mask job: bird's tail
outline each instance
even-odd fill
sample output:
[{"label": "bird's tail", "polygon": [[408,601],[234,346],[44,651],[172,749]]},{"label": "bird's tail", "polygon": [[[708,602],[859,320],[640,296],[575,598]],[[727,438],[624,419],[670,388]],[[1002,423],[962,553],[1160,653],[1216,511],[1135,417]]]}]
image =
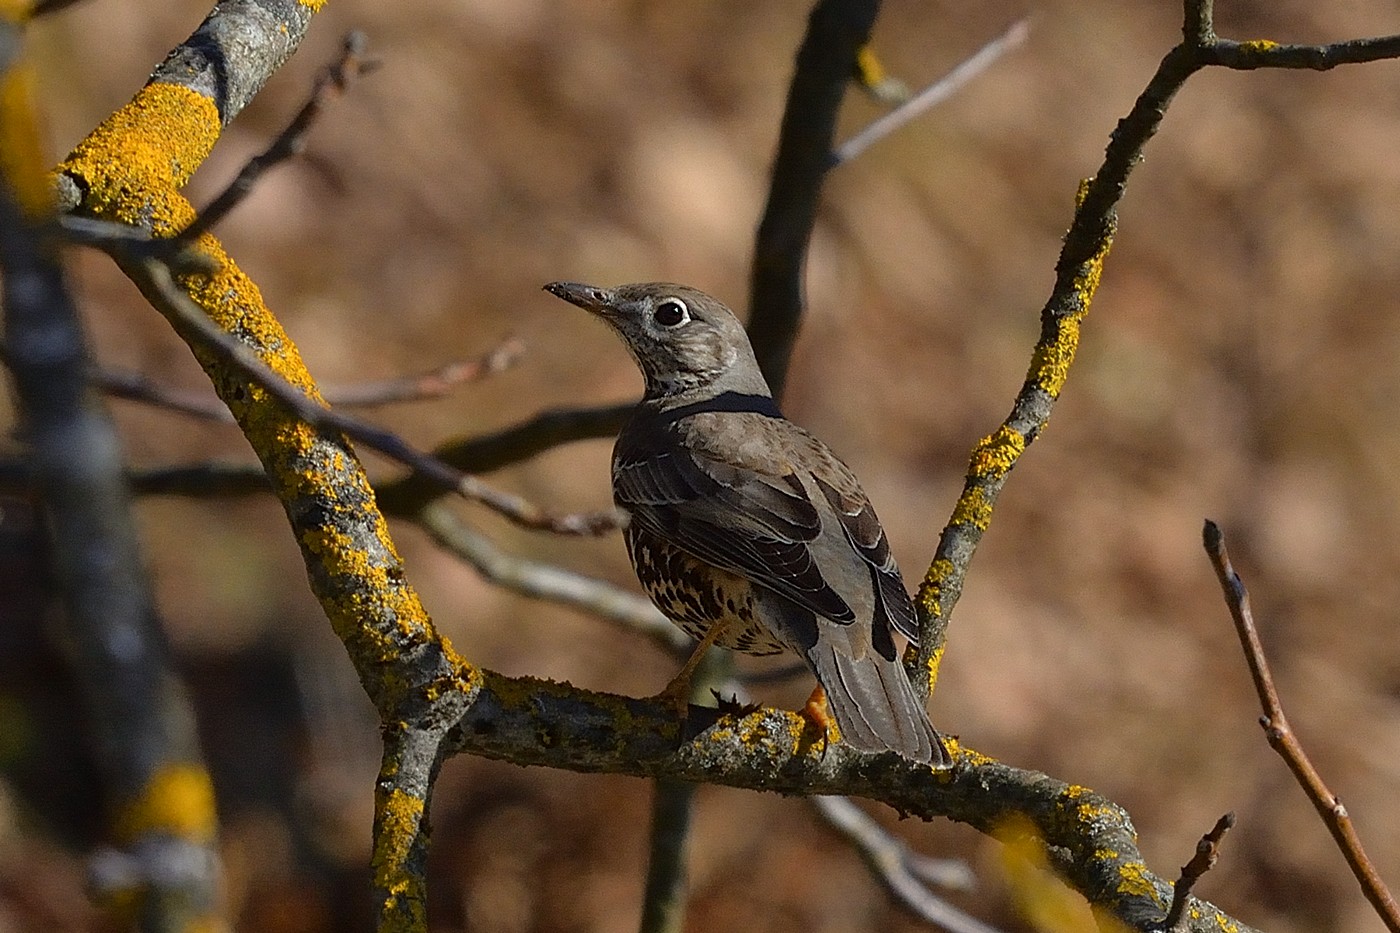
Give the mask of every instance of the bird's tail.
[{"label": "bird's tail", "polygon": [[937,769],[951,768],[952,760],[940,736],[930,723],[924,708],[897,660],[889,660],[872,651],[861,658],[853,657],[836,638],[821,638],[806,652],[807,658],[826,694],[829,707],[846,743],[859,750],[870,752],[894,751],[911,760],[930,764]]}]

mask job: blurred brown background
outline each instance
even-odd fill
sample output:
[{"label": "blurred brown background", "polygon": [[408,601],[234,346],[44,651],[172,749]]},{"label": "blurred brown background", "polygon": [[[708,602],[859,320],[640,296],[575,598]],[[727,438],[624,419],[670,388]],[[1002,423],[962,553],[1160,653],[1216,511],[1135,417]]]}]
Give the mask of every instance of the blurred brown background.
[{"label": "blurred brown background", "polygon": [[[1233,808],[1240,822],[1199,892],[1250,923],[1280,933],[1381,930],[1309,805],[1261,737],[1247,673],[1198,536],[1203,516],[1222,522],[1247,580],[1290,717],[1389,881],[1400,885],[1400,654],[1394,620],[1400,600],[1400,299],[1400,62],[1313,72],[1203,73],[1187,84],[1134,177],[1077,365],[1050,427],[1012,476],[955,617],[933,720],[980,751],[1092,787],[1130,808],[1150,866],[1170,878],[1219,814]],[[423,446],[507,424],[547,407],[634,398],[641,380],[605,328],[538,290],[550,279],[686,281],[743,306],[749,250],[806,2],[336,1],[316,21],[304,47],[230,129],[190,191],[202,203],[285,124],[347,29],[364,29],[384,67],[334,105],[312,134],[309,156],[270,175],[219,231],[327,384],[420,371],[519,335],[529,352],[511,371],[440,400],[375,414]],[[1023,376],[1077,180],[1097,169],[1108,134],[1179,35],[1179,3],[889,1],[875,34],[884,63],[913,86],[932,80],[1022,15],[1032,16],[1031,39],[943,107],[831,174],[808,266],[810,309],[797,347],[786,410],[844,454],[876,502],[913,587],[955,499],[970,447],[1002,419]],[[142,501],[139,513],[162,610],[195,696],[220,795],[230,896],[243,930],[363,930],[372,783],[379,750],[373,715],[308,589],[279,509],[269,497],[224,502]],[[447,767],[434,802],[433,928],[444,931],[626,931],[636,928],[650,787],[639,780],[538,771],[463,759]],[[81,890],[83,855],[98,833],[99,789],[82,748],[56,659],[10,660],[0,702],[0,930],[92,928]],[[698,795],[690,922],[693,931],[916,930],[803,802],[707,787]],[[396,539],[436,621],[474,662],[634,695],[658,690],[675,668],[659,650],[600,621],[497,591],[405,526]],[[55,159],[130,95],[207,11],[208,3],[90,1],[32,30]],[[72,264],[98,360],[194,390],[206,385],[184,346],[105,259],[75,253]],[[1315,43],[1397,31],[1391,2],[1220,2],[1217,27],[1226,36]],[[132,465],[252,459],[236,430],[114,402]],[[608,442],[574,444],[493,478],[559,511],[606,506]],[[957,904],[1010,932],[1020,930],[990,841],[958,825],[902,821],[878,814],[923,852],[967,857],[984,880]],[[508,549],[634,586],[619,540],[573,541],[527,533],[463,507]],[[842,120],[847,136],[881,111],[853,92]],[[799,704],[809,681],[760,689],[767,702]],[[9,568],[21,594],[42,575]]]}]

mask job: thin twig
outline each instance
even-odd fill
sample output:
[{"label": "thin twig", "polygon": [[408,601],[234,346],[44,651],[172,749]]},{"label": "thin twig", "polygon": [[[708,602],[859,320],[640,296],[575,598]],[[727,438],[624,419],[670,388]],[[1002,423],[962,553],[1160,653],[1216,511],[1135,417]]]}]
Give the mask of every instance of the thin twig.
[{"label": "thin twig", "polygon": [[1165,933],[1183,933],[1185,911],[1190,899],[1191,891],[1202,876],[1214,866],[1218,858],[1219,846],[1224,836],[1235,825],[1235,815],[1231,811],[1219,818],[1213,828],[1199,839],[1194,856],[1182,867],[1180,876],[1174,887],[1172,900],[1163,925]]},{"label": "thin twig", "polygon": [[951,889],[966,891],[973,887],[973,877],[966,864],[957,860],[934,860],[915,852],[899,838],[891,834],[850,799],[842,796],[816,796],[808,799],[823,819],[853,844],[871,872],[898,900],[904,907],[926,922],[936,925],[949,933],[999,933],[995,929],[954,907],[929,889],[930,883]]},{"label": "thin twig", "polygon": [[318,430],[338,432],[404,465],[443,488],[483,504],[523,527],[571,535],[596,535],[617,528],[621,520],[616,511],[562,515],[550,514],[522,497],[498,489],[419,450],[398,435],[328,407],[272,371],[253,349],[219,327],[177,284],[159,249],[124,236],[103,237],[102,231],[115,225],[99,221],[86,220],[64,228],[85,244],[111,252],[183,336],[214,355],[259,386],[299,418]]},{"label": "thin twig", "polygon": [[1285,716],[1252,615],[1247,590],[1230,562],[1222,530],[1212,521],[1206,520],[1203,534],[1204,546],[1218,577],[1239,637],[1264,714],[1259,720],[1269,744],[1284,760],[1329,830],[1362,888],[1364,894],[1391,933],[1400,933],[1400,909],[1363,848],[1346,808],[1328,788],[1306,754]]},{"label": "thin twig", "polygon": [[[343,408],[362,408],[441,397],[457,387],[480,379],[508,368],[523,352],[523,345],[518,339],[510,338],[477,359],[452,362],[423,374],[326,387],[322,393],[330,405]],[[232,424],[235,420],[223,402],[208,393],[182,390],[159,383],[140,372],[120,369],[96,369],[90,373],[90,381],[105,393],[117,398],[139,402],[201,419]]]},{"label": "thin twig", "polygon": [[1023,43],[1029,34],[1029,19],[1022,19],[951,70],[950,72],[875,121],[836,149],[832,156],[832,167],[855,158],[876,142],[890,135],[937,105],[951,97],[1005,54]]},{"label": "thin twig", "polygon": [[293,119],[266,150],[246,163],[234,180],[187,226],[171,239],[172,248],[183,249],[217,224],[245,198],[262,175],[272,167],[302,152],[305,147],[308,132],[330,98],[343,92],[352,77],[365,74],[377,67],[377,63],[364,61],[362,57],[367,40],[363,33],[352,31],[345,36],[340,57],[326,68],[316,80],[310,97]]},{"label": "thin twig", "polygon": [[[545,411],[526,420],[491,433],[440,445],[432,450],[432,456],[460,470],[478,474],[491,472],[566,443],[615,436],[635,410],[635,402],[597,407]],[[442,494],[442,490],[426,477],[411,475],[378,487],[378,499],[384,511],[397,515],[413,515],[425,505]]]},{"label": "thin twig", "polygon": [[504,371],[520,359],[525,349],[523,342],[511,336],[476,359],[452,362],[422,374],[336,386],[330,385],[323,389],[324,396],[332,406],[346,408],[364,408],[443,397],[458,387]]},{"label": "thin twig", "polygon": [[648,637],[670,652],[685,651],[694,644],[693,640],[665,618],[648,599],[603,581],[585,576],[557,566],[510,554],[463,521],[443,503],[430,503],[414,518],[437,543],[472,566],[489,582],[523,595],[576,608]]},{"label": "thin twig", "polygon": [[232,424],[234,420],[227,407],[214,396],[207,393],[183,390],[158,383],[138,371],[111,369],[92,369],[89,374],[90,382],[105,393],[113,397],[145,404],[205,420]]}]

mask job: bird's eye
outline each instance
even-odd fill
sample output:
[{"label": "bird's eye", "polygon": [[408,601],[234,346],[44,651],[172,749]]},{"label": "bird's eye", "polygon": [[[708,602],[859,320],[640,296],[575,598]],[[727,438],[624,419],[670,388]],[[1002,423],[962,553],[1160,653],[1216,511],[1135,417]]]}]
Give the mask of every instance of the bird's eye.
[{"label": "bird's eye", "polygon": [[668,298],[661,301],[656,305],[653,315],[655,320],[664,327],[674,327],[684,323],[690,319],[688,309],[684,302],[677,298]]}]

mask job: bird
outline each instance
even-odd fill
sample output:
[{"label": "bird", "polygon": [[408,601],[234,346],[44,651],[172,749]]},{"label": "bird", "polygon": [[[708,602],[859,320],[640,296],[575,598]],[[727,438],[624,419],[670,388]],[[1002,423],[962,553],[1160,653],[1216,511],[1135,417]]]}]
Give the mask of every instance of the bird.
[{"label": "bird", "polygon": [[608,288],[563,281],[544,285],[546,291],[599,317],[620,336],[646,380],[643,399],[615,442],[611,471],[614,501],[627,518],[623,537],[639,581],[659,610],[701,644],[662,695],[684,711],[690,677],[702,653],[712,644],[758,656],[790,651],[804,658],[819,684],[805,711],[821,725],[828,709],[843,743],[863,752],[888,752],[941,769],[952,767],[952,758],[898,660],[894,635],[917,641],[916,615],[881,524],[853,472],[819,439],[782,416],[758,364],[742,322],[721,301],[693,288],[667,283],[640,283]]}]

